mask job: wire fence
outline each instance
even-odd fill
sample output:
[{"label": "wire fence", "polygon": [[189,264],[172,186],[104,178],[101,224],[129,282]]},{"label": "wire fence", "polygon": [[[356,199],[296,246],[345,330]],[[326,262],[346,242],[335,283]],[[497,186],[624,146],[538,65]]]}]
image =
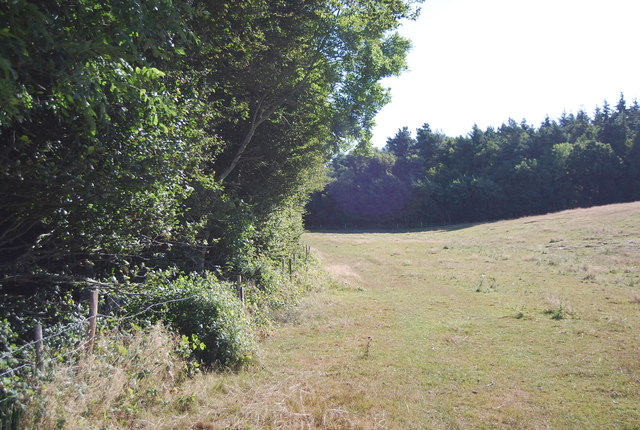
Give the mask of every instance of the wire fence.
[{"label": "wire fence", "polygon": [[[45,343],[61,336],[66,335],[78,329],[85,329],[87,324],[92,320],[96,319],[109,320],[110,323],[116,325],[140,316],[155,308],[170,304],[195,299],[197,295],[190,296],[158,302],[152,304],[133,314],[116,317],[109,315],[99,314],[93,315],[65,325],[57,330],[56,332],[22,345],[15,349],[6,352],[0,355],[0,360],[11,358],[20,359],[19,354],[24,351],[30,348],[35,350],[37,343]],[[20,365],[6,370],[0,373],[0,378],[25,367],[33,366],[34,363],[24,363]],[[84,342],[88,343],[91,339],[88,339]]]},{"label": "wire fence", "polygon": [[[111,325],[115,327],[165,305],[195,299],[197,294],[185,297],[177,298],[153,303],[134,313],[120,316],[97,314],[97,305],[94,310],[89,316],[57,328],[54,332],[40,338],[36,335],[36,339],[11,350],[3,352],[0,356],[0,360],[19,363],[11,367],[5,368],[0,371],[0,380],[17,376],[27,376],[29,370],[35,378],[43,374],[45,360],[42,351],[46,344],[62,336],[73,337],[69,335],[85,332],[86,336],[69,349],[60,349],[55,351],[55,355],[50,354],[50,358],[67,361],[72,357],[78,357],[79,353],[90,353],[96,336],[95,331],[99,320],[106,321]],[[13,420],[16,401],[20,400],[20,395],[5,388],[0,381],[0,429],[4,429],[7,422]],[[91,324],[94,324],[94,328],[91,332]],[[89,309],[94,309],[91,305]]]},{"label": "wire fence", "polygon": [[[111,326],[117,327],[128,321],[136,318],[164,305],[190,300],[198,297],[198,295],[176,298],[153,303],[134,313],[117,316],[117,313],[108,315],[97,313],[98,290],[94,288],[95,296],[90,299],[90,315],[56,328],[54,332],[42,337],[42,328],[34,339],[15,348],[0,353],[0,362],[5,361],[6,365],[0,372],[0,379],[15,376],[26,376],[26,371],[30,370],[35,377],[42,376],[45,362],[43,351],[53,341],[63,336],[76,340],[74,345],[48,351],[50,357],[63,360],[67,360],[81,352],[90,353],[96,334],[96,329],[99,320],[104,321]],[[13,413],[12,407],[19,396],[9,391],[0,380],[0,429],[8,428],[2,422]],[[292,265],[297,264],[295,255],[289,260],[287,269],[284,258],[281,262],[283,275],[288,272],[290,278],[293,274]],[[236,282],[236,292],[239,300],[244,304],[244,292],[242,278],[238,274]],[[311,247],[305,245],[303,249],[304,262],[306,266],[310,255]],[[95,300],[95,305],[91,305],[91,300]],[[77,340],[85,332],[83,339]],[[16,363],[10,368],[9,363]],[[36,328],[35,333],[39,332]]]},{"label": "wire fence", "polygon": [[[42,341],[47,341],[58,337],[71,331],[69,327],[75,326],[82,325],[88,321],[90,317],[88,317],[68,324],[62,327],[55,333],[46,336],[42,338]],[[23,345],[17,348],[0,355],[0,360],[14,356],[14,357],[20,352],[30,347],[34,347],[38,341],[34,340]]]}]

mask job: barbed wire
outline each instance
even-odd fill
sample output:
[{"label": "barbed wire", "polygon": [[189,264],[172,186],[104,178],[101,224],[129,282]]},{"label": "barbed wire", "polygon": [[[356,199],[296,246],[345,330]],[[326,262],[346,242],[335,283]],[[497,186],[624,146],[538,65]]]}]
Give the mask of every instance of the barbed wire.
[{"label": "barbed wire", "polygon": [[[134,314],[128,315],[118,318],[113,318],[107,315],[98,314],[96,317],[101,319],[112,318],[111,321],[117,324],[137,317],[147,312],[156,307],[188,300],[198,297],[196,294],[190,296],[176,299],[172,299],[161,302],[153,303],[142,310]],[[92,317],[86,317],[81,320],[70,323],[62,327],[55,333],[46,336],[42,338],[42,342],[53,339],[69,332],[71,327],[82,325],[92,319]],[[39,341],[35,340],[23,345],[16,349],[0,355],[0,359],[8,358],[13,356],[15,358],[16,354],[31,346],[35,346]],[[32,367],[33,363],[25,363],[18,366],[4,370],[0,375],[0,377],[13,373],[25,367]],[[80,343],[79,347],[58,356],[63,358],[77,352],[94,339],[88,339]]]},{"label": "barbed wire", "polygon": [[[62,335],[68,333],[71,326],[82,324],[88,321],[92,317],[87,317],[79,321],[75,321],[66,325],[59,329],[56,333],[48,335],[42,338],[42,342],[49,340]],[[10,356],[15,356],[19,352],[31,346],[37,345],[38,341],[32,341],[28,343],[21,346],[20,347],[0,355],[0,359],[8,358]]]},{"label": "barbed wire", "polygon": [[134,318],[143,314],[155,307],[178,302],[184,301],[198,297],[198,295],[194,295],[182,298],[177,299],[173,299],[162,302],[155,303],[140,311],[136,313],[131,315],[127,315],[123,317],[114,319],[116,322],[123,321]]},{"label": "barbed wire", "polygon": [[31,363],[25,363],[21,365],[14,368],[11,368],[1,373],[0,372],[0,377],[2,377],[6,375],[14,372],[22,368],[27,367],[31,367],[34,365]]}]

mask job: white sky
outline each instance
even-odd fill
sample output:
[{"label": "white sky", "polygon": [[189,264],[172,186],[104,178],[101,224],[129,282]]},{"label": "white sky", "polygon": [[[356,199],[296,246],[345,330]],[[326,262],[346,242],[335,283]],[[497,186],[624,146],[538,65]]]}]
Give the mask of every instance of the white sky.
[{"label": "white sky", "polygon": [[425,122],[451,136],[467,135],[475,122],[482,129],[491,126],[497,127],[511,118],[538,126],[547,114],[554,120],[565,111],[574,113],[583,108],[590,114],[607,99],[614,107],[622,91],[628,103],[640,98],[640,0],[425,0],[419,20],[402,25],[401,34],[412,40],[413,48],[408,57],[409,70],[398,77],[386,79],[383,84],[391,88],[392,102],[377,115],[373,141],[379,148],[404,125],[413,132]]}]

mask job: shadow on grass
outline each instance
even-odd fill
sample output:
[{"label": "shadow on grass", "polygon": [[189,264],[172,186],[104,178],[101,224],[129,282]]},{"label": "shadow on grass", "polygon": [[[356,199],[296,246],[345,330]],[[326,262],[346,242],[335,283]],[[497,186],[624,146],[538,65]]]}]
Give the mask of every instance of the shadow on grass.
[{"label": "shadow on grass", "polygon": [[465,223],[448,225],[428,226],[422,227],[418,226],[414,227],[405,227],[401,226],[395,227],[373,227],[369,226],[365,227],[353,226],[348,225],[343,227],[335,226],[311,226],[304,228],[307,233],[322,233],[345,234],[383,233],[388,234],[417,233],[415,232],[447,232],[466,229],[481,224],[492,223],[493,221],[487,222]]}]

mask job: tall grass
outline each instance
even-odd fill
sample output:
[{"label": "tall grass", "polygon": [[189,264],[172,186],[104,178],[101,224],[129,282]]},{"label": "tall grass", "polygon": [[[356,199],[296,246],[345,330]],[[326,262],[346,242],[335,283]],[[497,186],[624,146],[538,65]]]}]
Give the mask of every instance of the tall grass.
[{"label": "tall grass", "polygon": [[21,424],[23,428],[42,429],[76,429],[107,428],[112,429],[153,428],[155,424],[139,419],[142,412],[156,411],[166,413],[180,413],[188,409],[189,399],[182,396],[180,388],[193,367],[183,358],[188,346],[175,335],[167,331],[160,323],[148,329],[134,334],[113,333],[99,337],[93,353],[82,358],[76,363],[55,365],[50,374],[29,403]]}]

